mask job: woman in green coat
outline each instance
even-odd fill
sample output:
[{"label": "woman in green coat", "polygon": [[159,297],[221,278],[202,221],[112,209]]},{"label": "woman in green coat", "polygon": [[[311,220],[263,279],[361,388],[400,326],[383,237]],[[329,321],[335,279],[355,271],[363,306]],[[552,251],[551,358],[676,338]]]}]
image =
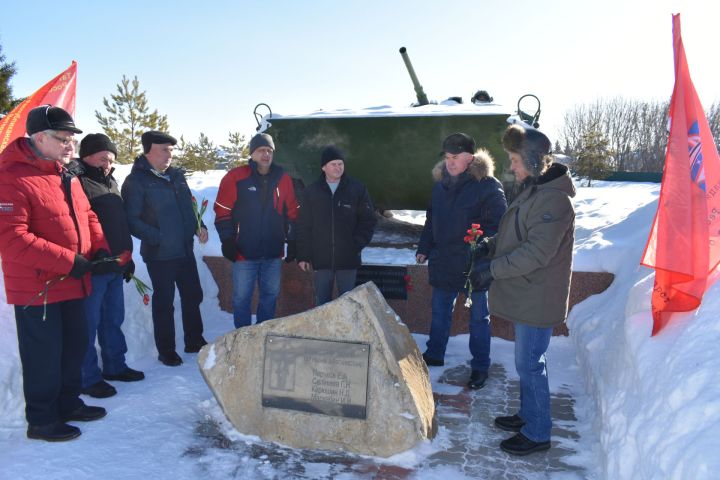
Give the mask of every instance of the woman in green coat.
[{"label": "woman in green coat", "polygon": [[515,362],[521,385],[521,409],[516,415],[495,418],[495,426],[518,434],[501,442],[501,448],[508,453],[522,455],[550,448],[550,399],[545,356],[554,326],[564,323],[567,315],[574,235],[574,210],[571,199],[575,194],[575,188],[566,166],[552,162],[551,143],[545,135],[534,129],[511,125],[504,134],[503,145],[510,158],[512,170],[520,187],[520,191],[501,220],[497,235],[485,241],[484,253],[493,261],[473,272],[474,288],[485,288],[492,282],[489,292],[489,308],[492,315],[512,321],[515,327]]}]

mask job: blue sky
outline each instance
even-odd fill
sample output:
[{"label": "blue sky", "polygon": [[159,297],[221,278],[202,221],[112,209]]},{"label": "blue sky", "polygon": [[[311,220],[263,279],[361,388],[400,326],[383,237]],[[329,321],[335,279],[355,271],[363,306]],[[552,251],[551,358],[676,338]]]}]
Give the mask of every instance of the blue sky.
[{"label": "blue sky", "polygon": [[533,92],[542,99],[541,127],[554,139],[566,110],[577,104],[618,95],[641,99],[668,99],[673,85],[671,12],[682,13],[683,37],[694,83],[705,106],[720,99],[720,69],[716,37],[720,19],[720,2],[713,0],[609,0],[594,2],[563,0],[539,2],[530,0],[446,1],[365,0],[361,1],[139,1],[34,1],[5,1],[0,16],[0,41],[7,59],[15,61],[18,71],[12,82],[15,96],[27,96],[74,61],[78,60],[77,124],[87,132],[99,131],[93,112],[102,109],[102,97],[110,97],[123,75],[137,76],[153,107],[168,115],[171,133],[194,141],[202,131],[218,144],[226,142],[228,132],[235,130],[250,136],[254,131],[253,106],[265,101],[278,113],[307,113],[318,109],[357,108],[381,105],[408,105],[416,97],[397,49],[406,46],[429,99],[442,100],[452,95],[468,98],[478,89],[488,90],[497,102],[514,106],[520,95]]}]

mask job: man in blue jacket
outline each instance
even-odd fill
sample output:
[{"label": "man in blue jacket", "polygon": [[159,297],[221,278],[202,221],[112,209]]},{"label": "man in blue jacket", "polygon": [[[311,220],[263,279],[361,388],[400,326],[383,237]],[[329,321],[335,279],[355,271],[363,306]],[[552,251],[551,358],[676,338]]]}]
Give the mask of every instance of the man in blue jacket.
[{"label": "man in blue jacket", "polygon": [[[432,320],[427,349],[423,356],[428,366],[443,366],[445,353],[450,331],[453,310],[458,293],[465,290],[470,263],[470,246],[464,240],[472,224],[479,224],[484,236],[493,236],[497,231],[499,221],[507,207],[501,183],[493,177],[494,168],[493,159],[485,149],[476,150],[474,139],[463,133],[453,133],[443,141],[444,158],[434,168],[432,172],[434,181],[431,200],[416,256],[417,262],[422,263],[429,259],[429,282],[432,287]],[[471,293],[469,348],[472,355],[469,388],[480,389],[487,379],[490,362],[490,324],[486,290]]]},{"label": "man in blue jacket", "polygon": [[203,297],[193,247],[193,238],[196,234],[202,244],[208,240],[208,232],[204,225],[199,228],[192,204],[192,196],[182,169],[171,167],[173,147],[177,142],[175,138],[163,132],[147,131],[141,137],[144,153],[136,158],[132,170],[121,187],[131,234],[141,240],[140,253],[147,266],[153,289],[152,300],[152,312],[155,341],[160,361],[167,366],[179,366],[183,361],[175,350],[174,301],[176,284],[180,294],[185,348],[185,353],[196,353],[207,343],[203,337],[203,325],[199,307]]},{"label": "man in blue jacket", "polygon": [[361,266],[361,251],[371,240],[376,222],[373,206],[366,187],[344,173],[345,154],[337,147],[331,145],[324,148],[321,154],[322,177],[305,189],[302,198],[296,236],[298,265],[304,271],[313,271],[316,307],[331,300],[334,282],[336,282],[339,296],[355,287],[357,268]]}]

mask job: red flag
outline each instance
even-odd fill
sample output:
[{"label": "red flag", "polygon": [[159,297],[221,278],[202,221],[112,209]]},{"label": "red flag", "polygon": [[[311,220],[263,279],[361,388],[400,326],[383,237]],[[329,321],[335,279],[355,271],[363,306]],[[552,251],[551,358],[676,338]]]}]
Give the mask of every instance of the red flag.
[{"label": "red flag", "polygon": [[655,268],[655,282],[652,295],[653,335],[657,334],[669,321],[671,312],[691,311],[699,306],[707,286],[707,278],[720,261],[720,159],[705,115],[690,76],[681,36],[680,15],[673,15],[673,35],[675,70],[675,84],[670,105],[670,130],[657,212],[641,264]]},{"label": "red flag", "polygon": [[26,132],[25,127],[28,112],[37,106],[47,104],[61,107],[74,117],[75,111],[77,64],[74,60],[70,67],[44,85],[0,120],[0,153],[11,142],[16,138],[24,136]]}]

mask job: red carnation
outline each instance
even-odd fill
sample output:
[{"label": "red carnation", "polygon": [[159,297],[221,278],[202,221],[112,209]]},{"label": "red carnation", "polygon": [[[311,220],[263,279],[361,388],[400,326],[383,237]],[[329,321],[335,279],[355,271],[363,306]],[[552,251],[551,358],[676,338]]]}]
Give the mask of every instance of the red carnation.
[{"label": "red carnation", "polygon": [[144,305],[148,305],[150,301],[150,298],[148,294],[144,294],[143,297],[143,301]]}]

